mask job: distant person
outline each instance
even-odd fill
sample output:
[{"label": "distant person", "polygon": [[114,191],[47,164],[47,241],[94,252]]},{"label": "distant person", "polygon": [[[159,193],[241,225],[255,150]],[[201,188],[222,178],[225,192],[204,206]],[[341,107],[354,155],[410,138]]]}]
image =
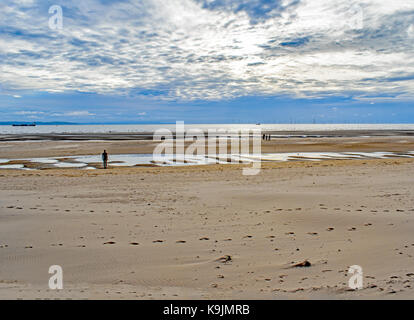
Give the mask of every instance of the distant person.
[{"label": "distant person", "polygon": [[107,169],[108,158],[108,154],[105,149],[104,152],[102,154],[103,168],[106,169]]}]

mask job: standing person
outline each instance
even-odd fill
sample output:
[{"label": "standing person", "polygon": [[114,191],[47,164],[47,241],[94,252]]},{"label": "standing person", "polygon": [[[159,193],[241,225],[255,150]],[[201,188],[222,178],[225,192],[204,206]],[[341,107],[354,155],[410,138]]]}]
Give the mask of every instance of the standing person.
[{"label": "standing person", "polygon": [[105,149],[104,152],[102,154],[103,168],[106,169],[107,169],[108,155],[108,154]]}]

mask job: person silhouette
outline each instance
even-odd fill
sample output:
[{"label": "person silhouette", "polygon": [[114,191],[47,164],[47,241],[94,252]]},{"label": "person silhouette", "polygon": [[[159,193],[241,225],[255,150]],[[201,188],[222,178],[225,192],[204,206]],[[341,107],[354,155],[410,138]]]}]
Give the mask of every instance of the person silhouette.
[{"label": "person silhouette", "polygon": [[108,155],[108,154],[105,149],[104,152],[102,154],[103,168],[106,169],[107,169]]}]

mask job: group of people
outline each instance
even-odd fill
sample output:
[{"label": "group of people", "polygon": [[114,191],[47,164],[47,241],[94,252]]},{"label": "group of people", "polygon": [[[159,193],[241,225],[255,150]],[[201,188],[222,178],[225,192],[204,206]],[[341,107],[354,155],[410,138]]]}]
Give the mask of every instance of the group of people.
[{"label": "group of people", "polygon": [[268,135],[264,134],[263,133],[262,140],[269,141],[271,140],[271,135]]}]

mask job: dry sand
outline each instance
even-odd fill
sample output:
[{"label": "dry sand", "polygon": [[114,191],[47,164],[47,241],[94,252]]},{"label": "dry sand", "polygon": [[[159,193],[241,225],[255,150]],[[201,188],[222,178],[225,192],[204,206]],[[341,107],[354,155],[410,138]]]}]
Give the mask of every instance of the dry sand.
[{"label": "dry sand", "polygon": [[[32,298],[165,299],[325,299],[371,299],[414,298],[414,159],[388,159],[383,160],[344,160],[313,162],[265,163],[259,176],[242,176],[241,165],[227,165],[151,168],[115,168],[107,170],[82,171],[75,169],[55,169],[32,171],[0,170],[0,299]],[[49,270],[50,265],[59,265],[63,267],[64,289],[59,292],[48,290]],[[364,289],[353,291],[348,288],[348,267],[359,264],[363,269]],[[19,142],[21,147],[2,145],[0,158],[21,155],[32,147]],[[381,139],[409,140],[378,150],[414,150],[410,137]],[[30,153],[30,157],[52,155],[43,150],[60,150],[62,142],[52,142],[42,150]],[[296,268],[291,266],[306,259],[311,263],[310,267]],[[379,145],[369,140],[359,150]],[[219,259],[230,255],[231,260]]]}]

